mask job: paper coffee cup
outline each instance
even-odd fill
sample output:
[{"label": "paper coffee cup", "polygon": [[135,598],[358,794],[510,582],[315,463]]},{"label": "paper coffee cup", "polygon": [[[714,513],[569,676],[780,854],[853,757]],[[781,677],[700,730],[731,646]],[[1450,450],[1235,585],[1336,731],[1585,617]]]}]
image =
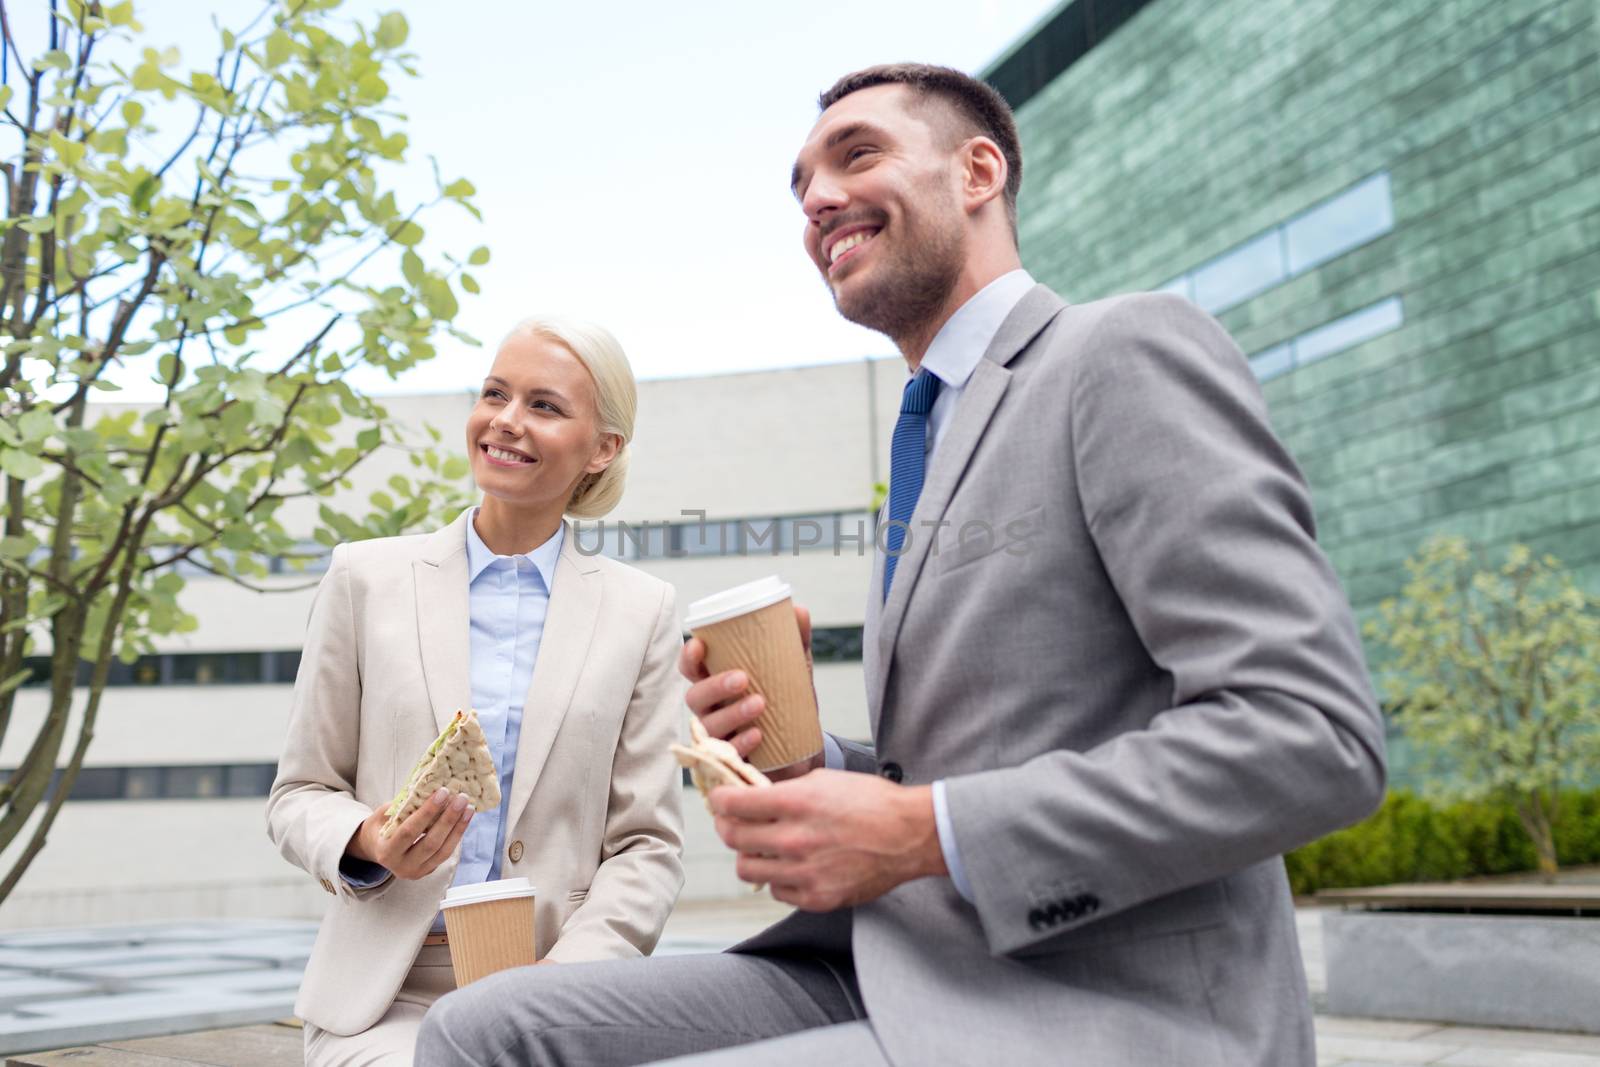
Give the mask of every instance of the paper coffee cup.
[{"label": "paper coffee cup", "polygon": [[535,889],[526,877],[516,877],[450,888],[440,906],[444,916],[451,958],[457,986],[461,986],[501,970],[535,963]]},{"label": "paper coffee cup", "polygon": [[822,750],[823,743],[814,690],[788,584],[774,575],[703,598],[689,605],[684,626],[706,645],[706,665],[711,674],[733,669],[745,670],[750,682],[749,690],[765,697],[765,710],[755,724],[761,729],[762,743],[747,759],[764,772],[809,759]]}]

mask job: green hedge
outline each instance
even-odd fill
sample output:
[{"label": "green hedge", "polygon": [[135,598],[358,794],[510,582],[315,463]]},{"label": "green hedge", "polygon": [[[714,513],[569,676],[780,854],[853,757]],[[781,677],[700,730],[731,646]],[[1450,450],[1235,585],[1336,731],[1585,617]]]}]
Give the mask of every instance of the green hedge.
[{"label": "green hedge", "polygon": [[[1308,894],[1324,888],[1354,887],[1404,882],[1449,880],[1477,875],[1535,870],[1535,853],[1510,804],[1478,803],[1436,804],[1403,789],[1390,793],[1380,810],[1368,819],[1286,855],[1290,884],[1295,894]],[[1563,793],[1555,841],[1562,865],[1600,863],[1600,791]]]}]

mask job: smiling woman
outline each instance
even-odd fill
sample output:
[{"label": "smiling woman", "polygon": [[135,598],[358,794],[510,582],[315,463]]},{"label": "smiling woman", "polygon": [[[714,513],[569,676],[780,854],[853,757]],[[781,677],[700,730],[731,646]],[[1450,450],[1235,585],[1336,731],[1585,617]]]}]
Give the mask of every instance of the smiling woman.
[{"label": "smiling woman", "polygon": [[[328,911],[295,1008],[305,1022],[307,1063],[409,1062],[422,1014],[455,984],[438,905],[448,887],[526,877],[537,887],[533,950],[542,962],[647,955],[655,944],[682,882],[678,776],[669,751],[683,707],[675,666],[681,643],[670,586],[616,561],[582,554],[563,517],[598,518],[611,510],[622,494],[636,407],[636,386],[626,356],[607,330],[575,320],[540,318],[519,323],[502,342],[464,429],[481,503],[436,534],[365,541],[336,547],[313,609],[283,757],[268,805],[269,833],[285,855],[344,903]],[[500,806],[480,813],[442,789],[384,838],[388,802],[442,725],[467,705],[475,709],[500,780]]]}]

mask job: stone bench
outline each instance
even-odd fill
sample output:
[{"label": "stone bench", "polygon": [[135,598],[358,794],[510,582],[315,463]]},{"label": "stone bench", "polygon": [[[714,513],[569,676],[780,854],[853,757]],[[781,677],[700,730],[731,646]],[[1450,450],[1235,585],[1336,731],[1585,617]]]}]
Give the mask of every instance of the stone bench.
[{"label": "stone bench", "polygon": [[1479,1026],[1505,1026],[1600,1033],[1600,885],[1486,883],[1402,885],[1318,892],[1316,902],[1333,906],[1323,916],[1328,1011],[1333,1014],[1398,1019],[1423,1019]]}]

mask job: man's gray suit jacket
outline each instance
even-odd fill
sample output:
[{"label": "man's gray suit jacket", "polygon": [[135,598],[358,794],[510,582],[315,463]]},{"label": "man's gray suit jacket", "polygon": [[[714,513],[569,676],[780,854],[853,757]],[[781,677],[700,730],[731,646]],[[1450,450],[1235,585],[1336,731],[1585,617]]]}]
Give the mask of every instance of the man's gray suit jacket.
[{"label": "man's gray suit jacket", "polygon": [[1080,1064],[1086,1067],[1295,1067],[1314,1064],[1311,1016],[1282,853],[1369,814],[1384,794],[1383,730],[1348,602],[1315,537],[1307,486],[1269,425],[1261,392],[1238,348],[1215,321],[1179,297],[1145,293],[1071,307],[1040,285],[1014,308],[970,379],[930,463],[887,603],[881,603],[881,552],[871,584],[864,656],[874,748],[846,745],[848,767],[919,785],[944,778],[956,843],[976,900],[968,904],[947,877],[916,880],[856,909],[788,918],[735,951],[849,949],[873,1028],[893,1064]]}]

